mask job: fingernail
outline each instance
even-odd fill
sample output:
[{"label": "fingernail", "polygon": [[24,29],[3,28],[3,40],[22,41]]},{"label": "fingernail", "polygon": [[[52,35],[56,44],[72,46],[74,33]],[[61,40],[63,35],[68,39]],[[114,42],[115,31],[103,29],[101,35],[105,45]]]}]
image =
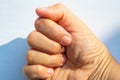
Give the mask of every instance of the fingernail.
[{"label": "fingernail", "polygon": [[71,40],[68,36],[64,36],[62,40],[62,44],[65,46],[70,44]]},{"label": "fingernail", "polygon": [[64,53],[65,52],[65,48],[63,47],[62,46],[61,53]]},{"label": "fingernail", "polygon": [[49,75],[53,75],[54,74],[54,70],[50,68],[49,68],[47,72]]},{"label": "fingernail", "polygon": [[66,62],[66,56],[64,55],[62,55],[62,60],[63,64],[62,65]]}]

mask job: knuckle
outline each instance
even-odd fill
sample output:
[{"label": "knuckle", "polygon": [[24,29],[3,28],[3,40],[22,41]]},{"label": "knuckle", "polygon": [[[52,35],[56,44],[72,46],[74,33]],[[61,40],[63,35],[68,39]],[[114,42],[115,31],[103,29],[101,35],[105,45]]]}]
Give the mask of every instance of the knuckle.
[{"label": "knuckle", "polygon": [[33,31],[28,35],[27,40],[29,45],[31,45],[33,43],[35,34],[35,31]]},{"label": "knuckle", "polygon": [[29,64],[32,63],[33,59],[32,59],[34,54],[30,49],[27,53],[27,60]]},{"label": "knuckle", "polygon": [[27,77],[28,79],[29,77],[31,72],[29,71],[29,67],[28,66],[24,66],[23,71]]},{"label": "knuckle", "polygon": [[35,28],[38,29],[42,22],[42,21],[39,17],[35,22]]},{"label": "knuckle", "polygon": [[37,75],[34,73],[35,71],[34,67],[26,66],[24,68],[24,72],[27,78],[30,79],[34,79],[36,77],[33,75]]},{"label": "knuckle", "polygon": [[49,23],[48,19],[42,18],[38,18],[35,22],[35,28],[39,30],[40,28],[41,27],[48,23]]},{"label": "knuckle", "polygon": [[26,73],[26,66],[23,67],[23,72]]},{"label": "knuckle", "polygon": [[39,19],[41,18],[37,18],[34,23],[35,28],[37,28],[39,24]]}]

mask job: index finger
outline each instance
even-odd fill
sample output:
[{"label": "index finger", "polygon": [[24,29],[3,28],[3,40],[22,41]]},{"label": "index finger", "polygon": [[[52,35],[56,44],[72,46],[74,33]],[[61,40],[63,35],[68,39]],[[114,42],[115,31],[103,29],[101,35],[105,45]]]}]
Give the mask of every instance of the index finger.
[{"label": "index finger", "polygon": [[71,42],[71,36],[63,27],[59,25],[55,22],[49,19],[42,18],[38,18],[35,23],[35,28],[46,36],[53,40],[55,40],[55,41],[60,43],[61,44],[65,46],[69,45]]}]

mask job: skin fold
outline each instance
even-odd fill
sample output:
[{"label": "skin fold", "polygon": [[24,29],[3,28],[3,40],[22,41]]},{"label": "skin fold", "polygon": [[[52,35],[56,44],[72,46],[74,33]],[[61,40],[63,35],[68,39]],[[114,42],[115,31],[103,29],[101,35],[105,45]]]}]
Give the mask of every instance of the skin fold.
[{"label": "skin fold", "polygon": [[28,37],[28,42],[31,48],[28,52],[27,54],[27,58],[28,64],[24,67],[24,71],[27,77],[31,80],[120,80],[120,76],[119,75],[120,71],[120,67],[119,65],[110,54],[106,47],[105,48],[104,44],[99,41],[85,23],[83,22],[76,16],[71,12],[62,4],[55,4],[55,5],[45,8],[38,8],[37,7],[36,12],[39,17],[35,22],[35,28],[36,30],[30,33]]}]

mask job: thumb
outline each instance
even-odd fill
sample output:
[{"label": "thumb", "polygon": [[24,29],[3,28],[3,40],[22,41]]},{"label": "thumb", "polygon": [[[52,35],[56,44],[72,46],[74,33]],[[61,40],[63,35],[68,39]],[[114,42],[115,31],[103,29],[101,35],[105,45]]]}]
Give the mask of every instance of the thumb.
[{"label": "thumb", "polygon": [[68,10],[70,9],[68,9],[62,4],[55,4],[55,5],[45,8],[38,8],[37,7],[36,12],[38,16],[50,19],[56,22],[63,27],[66,31],[70,32],[74,32],[82,30],[86,30],[84,31],[88,30],[88,29],[84,23],[77,17],[71,12]]}]

